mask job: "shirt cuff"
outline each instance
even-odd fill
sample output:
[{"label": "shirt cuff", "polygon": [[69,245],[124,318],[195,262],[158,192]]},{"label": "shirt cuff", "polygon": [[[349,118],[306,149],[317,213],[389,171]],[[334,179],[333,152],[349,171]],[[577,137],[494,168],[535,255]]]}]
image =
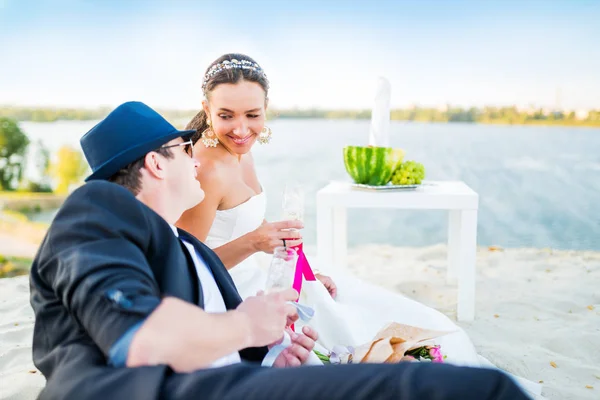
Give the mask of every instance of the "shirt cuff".
[{"label": "shirt cuff", "polygon": [[133,338],[135,334],[140,328],[144,321],[140,321],[128,329],[111,347],[109,351],[108,358],[108,365],[115,367],[125,367],[129,349]]}]

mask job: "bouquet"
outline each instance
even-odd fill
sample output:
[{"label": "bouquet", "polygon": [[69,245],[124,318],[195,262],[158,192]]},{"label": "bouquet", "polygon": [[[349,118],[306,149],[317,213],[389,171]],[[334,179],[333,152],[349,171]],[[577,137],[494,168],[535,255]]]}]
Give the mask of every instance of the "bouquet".
[{"label": "bouquet", "polygon": [[431,340],[452,332],[446,331],[436,331],[395,323],[391,323],[378,332],[373,340],[357,347],[347,346],[335,346],[325,354],[315,350],[316,354],[323,363],[338,364],[363,363],[395,363],[409,361],[443,362],[445,358],[440,345],[433,345]]}]

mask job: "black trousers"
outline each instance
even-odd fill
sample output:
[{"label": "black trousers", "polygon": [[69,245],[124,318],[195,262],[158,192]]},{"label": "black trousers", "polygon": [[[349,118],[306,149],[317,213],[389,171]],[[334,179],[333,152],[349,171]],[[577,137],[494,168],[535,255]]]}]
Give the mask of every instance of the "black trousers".
[{"label": "black trousers", "polygon": [[470,368],[428,363],[403,363],[399,364],[372,364],[290,368],[286,369],[260,368],[248,365],[238,365],[212,370],[205,370],[190,374],[178,374],[168,378],[160,398],[171,399],[224,399],[265,400],[269,399],[304,400],[329,400],[344,399],[369,400],[382,399],[421,400],[466,400],[470,399],[485,400],[516,400],[528,398],[513,382],[508,376],[498,370]]},{"label": "black trousers", "polygon": [[355,399],[360,400],[390,399],[413,400],[469,400],[519,400],[528,398],[507,375],[497,370],[460,367],[442,364],[425,363],[369,364],[302,367],[281,369],[261,367],[255,364],[245,363],[220,368],[199,370],[192,373],[179,374],[164,366],[133,368],[115,368],[106,366],[104,356],[78,345],[67,358],[63,358],[49,374],[47,384],[40,395],[40,399],[113,400],[123,399],[128,400],[166,399],[173,400],[319,400]]}]

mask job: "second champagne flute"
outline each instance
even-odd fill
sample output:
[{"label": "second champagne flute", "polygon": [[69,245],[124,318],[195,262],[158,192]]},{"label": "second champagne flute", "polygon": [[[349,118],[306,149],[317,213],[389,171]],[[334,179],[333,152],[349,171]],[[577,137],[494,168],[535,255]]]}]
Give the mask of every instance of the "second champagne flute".
[{"label": "second champagne flute", "polygon": [[281,246],[275,248],[268,272],[267,281],[265,287],[265,293],[270,293],[284,290],[292,288],[293,284],[296,265],[298,255],[294,249]]}]

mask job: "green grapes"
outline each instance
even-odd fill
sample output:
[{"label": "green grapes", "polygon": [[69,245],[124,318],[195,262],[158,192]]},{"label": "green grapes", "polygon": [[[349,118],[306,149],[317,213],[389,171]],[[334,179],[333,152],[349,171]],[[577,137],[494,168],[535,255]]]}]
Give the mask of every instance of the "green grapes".
[{"label": "green grapes", "polygon": [[406,161],[399,166],[394,173],[392,177],[392,184],[397,185],[409,185],[420,184],[425,177],[425,169],[423,164],[413,161]]}]

